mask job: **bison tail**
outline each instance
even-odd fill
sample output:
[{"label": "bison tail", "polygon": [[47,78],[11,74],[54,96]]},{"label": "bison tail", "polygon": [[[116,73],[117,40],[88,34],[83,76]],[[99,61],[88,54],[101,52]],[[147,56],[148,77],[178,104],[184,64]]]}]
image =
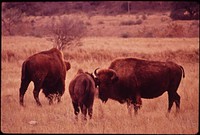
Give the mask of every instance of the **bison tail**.
[{"label": "bison tail", "polygon": [[185,75],[184,69],[181,65],[180,67],[183,73],[183,77],[184,79]]}]

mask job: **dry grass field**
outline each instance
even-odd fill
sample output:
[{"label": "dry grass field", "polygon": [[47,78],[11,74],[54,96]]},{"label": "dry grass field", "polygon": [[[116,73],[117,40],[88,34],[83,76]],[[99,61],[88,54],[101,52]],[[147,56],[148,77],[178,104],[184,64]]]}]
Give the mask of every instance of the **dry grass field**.
[{"label": "dry grass field", "polygon": [[[33,83],[30,84],[25,95],[25,107],[21,107],[19,104],[19,92],[21,73],[21,66],[23,61],[29,56],[40,51],[46,50],[52,48],[52,43],[44,38],[12,36],[8,37],[2,37],[1,68],[1,131],[4,133],[85,133],[105,133],[154,134],[196,134],[199,130],[199,45],[199,38],[130,38],[108,37],[90,37],[82,39],[83,45],[77,48],[64,50],[64,56],[71,64],[71,69],[67,72],[66,81],[66,90],[62,98],[62,102],[58,104],[48,105],[48,101],[42,92],[40,94],[40,99],[43,106],[42,107],[38,107],[33,97]],[[134,57],[152,60],[166,61],[169,60],[173,61],[183,66],[185,71],[185,78],[181,81],[178,92],[181,97],[181,109],[179,114],[176,114],[174,105],[171,112],[167,117],[168,97],[167,92],[155,99],[143,99],[143,105],[137,116],[132,115],[132,117],[129,115],[126,104],[121,104],[115,101],[110,100],[104,105],[96,96],[93,108],[93,118],[84,123],[80,118],[80,114],[78,121],[75,121],[71,101],[68,90],[69,81],[73,78],[79,68],[81,68],[89,72],[93,72],[97,67],[104,68],[108,67],[110,62],[117,57]],[[36,124],[30,124],[30,121],[36,121]]]},{"label": "dry grass field", "polygon": [[58,21],[64,18],[73,19],[83,21],[87,29],[84,36],[88,36],[88,37],[92,36],[103,37],[122,37],[126,38],[131,37],[199,37],[199,20],[173,20],[169,17],[171,12],[165,12],[163,13],[153,13],[155,14],[140,13],[128,15],[127,14],[115,15],[116,16],[110,15],[90,15],[82,13],[72,14],[66,14],[58,16],[32,16],[28,17],[23,21],[27,21],[29,24],[33,19],[35,22],[34,31],[30,32],[31,28],[27,26],[22,25],[24,29],[17,30],[23,32],[24,30],[24,35],[34,35],[40,37],[44,36],[49,34],[49,29],[46,29],[46,26],[50,25],[54,20]]}]

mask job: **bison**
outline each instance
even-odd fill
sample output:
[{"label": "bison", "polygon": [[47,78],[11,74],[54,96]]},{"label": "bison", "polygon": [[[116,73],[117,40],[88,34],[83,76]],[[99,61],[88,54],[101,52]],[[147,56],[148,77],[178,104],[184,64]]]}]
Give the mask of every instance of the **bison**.
[{"label": "bison", "polygon": [[34,85],[34,87],[33,94],[36,101],[37,105],[41,106],[41,104],[39,100],[39,95],[40,89],[43,89],[43,92],[45,95],[49,100],[49,104],[52,104],[53,96],[51,95],[56,95],[58,102],[60,102],[61,97],[63,94],[65,90],[65,85],[66,71],[70,69],[70,63],[64,60],[63,57],[62,53],[57,49],[56,48],[52,48],[51,50],[45,51],[40,52],[31,56],[24,61],[22,65],[21,80],[21,85],[19,91],[19,97],[20,103],[23,107],[24,105],[24,95],[27,89],[30,82],[33,81]]},{"label": "bison", "polygon": [[172,62],[168,62],[150,61],[140,59],[132,58],[118,58],[111,63],[108,69],[97,69],[93,72],[97,78],[99,82],[98,86],[99,92],[99,98],[103,101],[101,102],[106,102],[109,98],[123,103],[127,102],[127,106],[134,105],[135,114],[137,114],[138,109],[142,106],[142,102],[141,98],[152,99],[161,96],[166,90],[168,93],[168,99],[169,103],[168,110],[169,113],[174,102],[175,102],[177,111],[179,110],[180,106],[180,97],[177,91],[183,74],[183,78],[185,75],[183,67]]},{"label": "bison", "polygon": [[86,119],[87,111],[90,118],[90,119],[92,118],[93,108],[94,97],[96,92],[95,83],[93,75],[83,71],[82,69],[79,69],[77,73],[74,78],[70,81],[69,86],[69,92],[71,97],[74,110],[74,113],[76,117],[76,119],[79,113],[79,106],[81,110],[81,111],[84,116],[85,121]]}]

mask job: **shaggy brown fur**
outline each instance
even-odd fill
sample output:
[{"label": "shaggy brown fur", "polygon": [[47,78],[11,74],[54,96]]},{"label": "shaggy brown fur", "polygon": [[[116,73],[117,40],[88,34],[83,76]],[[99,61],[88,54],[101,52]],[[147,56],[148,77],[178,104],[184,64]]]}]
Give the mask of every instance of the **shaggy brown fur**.
[{"label": "shaggy brown fur", "polygon": [[167,90],[168,94],[169,105],[168,110],[170,113],[170,111],[174,101],[178,110],[180,107],[180,97],[177,92],[178,87],[183,74],[185,77],[183,67],[180,66],[172,62],[168,62],[150,61],[133,58],[120,58],[122,59],[117,59],[113,61],[110,65],[108,69],[102,69],[97,72],[95,71],[96,76],[99,81],[99,97],[104,103],[110,98],[118,101],[121,103],[127,102],[128,106],[132,104],[134,105],[135,113],[137,113],[137,110],[141,107],[142,103],[141,98],[149,98],[149,99],[158,97],[162,95]]},{"label": "shaggy brown fur", "polygon": [[33,81],[34,85],[34,87],[33,94],[37,104],[41,106],[41,104],[39,100],[39,95],[40,89],[43,89],[43,92],[48,99],[49,97],[49,104],[53,103],[52,102],[52,95],[55,94],[57,95],[58,102],[59,101],[65,90],[65,85],[66,71],[70,69],[70,63],[64,60],[61,53],[58,49],[54,48],[47,51],[44,51],[33,55],[26,59],[23,63],[22,68],[21,81],[21,85],[19,91],[20,104],[24,106],[23,98],[28,86],[31,81]]},{"label": "shaggy brown fur", "polygon": [[94,98],[96,91],[94,79],[89,73],[85,72],[84,73],[82,69],[79,69],[77,73],[74,78],[70,81],[69,87],[69,91],[72,101],[72,102],[74,109],[74,114],[77,116],[79,112],[79,106],[81,109],[81,111],[84,116],[84,119],[86,119],[87,111],[90,118],[92,118],[93,106]]}]

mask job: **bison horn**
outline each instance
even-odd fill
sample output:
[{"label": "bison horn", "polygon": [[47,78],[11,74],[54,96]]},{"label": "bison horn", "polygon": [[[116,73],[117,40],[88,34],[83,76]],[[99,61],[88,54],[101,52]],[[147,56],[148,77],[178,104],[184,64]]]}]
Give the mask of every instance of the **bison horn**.
[{"label": "bison horn", "polygon": [[97,70],[101,68],[96,68],[94,72],[95,76],[97,76]]}]

